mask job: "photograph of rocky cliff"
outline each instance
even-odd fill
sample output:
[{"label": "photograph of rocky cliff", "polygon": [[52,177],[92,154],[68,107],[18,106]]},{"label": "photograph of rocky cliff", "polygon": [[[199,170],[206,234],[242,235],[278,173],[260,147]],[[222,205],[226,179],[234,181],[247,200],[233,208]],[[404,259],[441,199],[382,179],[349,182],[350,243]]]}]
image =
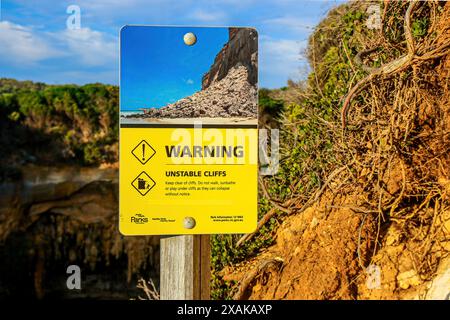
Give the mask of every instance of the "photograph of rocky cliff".
[{"label": "photograph of rocky cliff", "polygon": [[[160,123],[171,122],[188,123],[194,120],[215,123],[257,123],[257,34],[256,30],[249,28],[228,28],[228,40],[216,55],[208,71],[198,75],[198,81],[202,83],[199,91],[158,108],[152,107],[139,108],[140,112],[129,114],[121,111],[121,123],[147,122]],[[193,61],[197,59],[196,55],[192,57]]]}]

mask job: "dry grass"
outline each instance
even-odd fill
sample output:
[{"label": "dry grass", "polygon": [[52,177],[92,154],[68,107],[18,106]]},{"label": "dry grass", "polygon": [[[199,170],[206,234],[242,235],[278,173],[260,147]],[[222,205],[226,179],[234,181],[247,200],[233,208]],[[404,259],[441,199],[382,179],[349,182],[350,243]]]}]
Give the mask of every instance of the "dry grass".
[{"label": "dry grass", "polygon": [[138,280],[137,288],[142,290],[145,295],[145,297],[138,296],[139,301],[140,300],[160,300],[160,296],[158,291],[155,286],[152,279],[148,281],[146,281],[142,278]]}]

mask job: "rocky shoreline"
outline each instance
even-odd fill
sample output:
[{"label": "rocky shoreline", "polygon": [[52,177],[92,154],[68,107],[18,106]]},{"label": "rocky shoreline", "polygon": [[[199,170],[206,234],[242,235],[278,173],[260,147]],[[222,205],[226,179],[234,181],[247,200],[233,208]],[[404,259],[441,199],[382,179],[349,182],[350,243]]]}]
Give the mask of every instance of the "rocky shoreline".
[{"label": "rocky shoreline", "polygon": [[183,118],[214,117],[229,118],[234,117],[257,118],[257,92],[256,87],[248,82],[248,72],[246,67],[242,65],[238,65],[229,70],[228,74],[222,79],[212,84],[206,89],[199,91],[172,104],[159,108],[153,108],[145,109],[142,114],[122,115],[121,118]]}]

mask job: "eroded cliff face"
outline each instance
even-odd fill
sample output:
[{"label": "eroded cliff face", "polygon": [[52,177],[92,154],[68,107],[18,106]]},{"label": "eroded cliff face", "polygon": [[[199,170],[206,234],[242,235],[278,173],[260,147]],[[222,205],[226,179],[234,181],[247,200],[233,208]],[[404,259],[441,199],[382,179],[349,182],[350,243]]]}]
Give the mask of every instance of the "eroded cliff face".
[{"label": "eroded cliff face", "polygon": [[198,118],[202,117],[213,118],[257,118],[257,91],[255,86],[250,84],[247,80],[248,74],[248,69],[242,65],[238,65],[230,69],[227,75],[219,81],[214,82],[207,88],[159,109],[154,108],[146,110],[144,114],[129,116],[140,118]]},{"label": "eroded cliff face", "polygon": [[[118,230],[118,172],[116,168],[89,168],[69,167],[55,168],[30,166],[22,169],[23,175],[22,180],[0,183],[0,274],[0,297],[23,296],[41,298],[53,297],[64,298],[127,298],[137,296],[135,289],[136,279],[139,275],[148,278],[159,273],[159,237],[123,237]],[[80,266],[82,273],[82,290],[66,290],[66,267],[72,264]]]},{"label": "eroded cliff face", "polygon": [[219,81],[225,77],[232,68],[238,65],[244,65],[248,71],[247,76],[247,81],[253,86],[255,86],[257,82],[257,53],[258,49],[257,32],[255,29],[247,28],[229,28],[229,41],[216,56],[213,64],[208,72],[202,77],[202,89],[204,90],[214,83]]}]

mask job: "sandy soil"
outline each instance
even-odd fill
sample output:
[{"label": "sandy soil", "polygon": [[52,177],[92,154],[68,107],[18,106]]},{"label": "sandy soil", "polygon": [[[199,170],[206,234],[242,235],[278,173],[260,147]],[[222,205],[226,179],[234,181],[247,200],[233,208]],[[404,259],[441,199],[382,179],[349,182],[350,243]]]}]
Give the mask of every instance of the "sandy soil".
[{"label": "sandy soil", "polygon": [[[419,239],[402,239],[402,231],[395,222],[381,232],[385,238],[378,244],[379,250],[372,258],[377,230],[377,224],[373,216],[354,211],[354,204],[363,201],[363,192],[355,192],[345,195],[327,193],[316,203],[301,214],[288,217],[282,224],[277,232],[275,244],[243,263],[223,269],[220,274],[225,280],[240,283],[240,290],[233,298],[238,299],[263,299],[351,299],[448,299],[450,275],[448,271],[450,257],[444,255],[437,271],[430,277],[416,273],[417,265],[413,256],[425,244]],[[448,252],[450,244],[449,238],[450,228],[450,210],[446,210],[435,222],[435,228],[440,231],[434,244],[430,247],[432,251]],[[379,269],[379,278],[367,268],[371,263]],[[446,188],[450,191],[450,180],[445,180]]]}]

